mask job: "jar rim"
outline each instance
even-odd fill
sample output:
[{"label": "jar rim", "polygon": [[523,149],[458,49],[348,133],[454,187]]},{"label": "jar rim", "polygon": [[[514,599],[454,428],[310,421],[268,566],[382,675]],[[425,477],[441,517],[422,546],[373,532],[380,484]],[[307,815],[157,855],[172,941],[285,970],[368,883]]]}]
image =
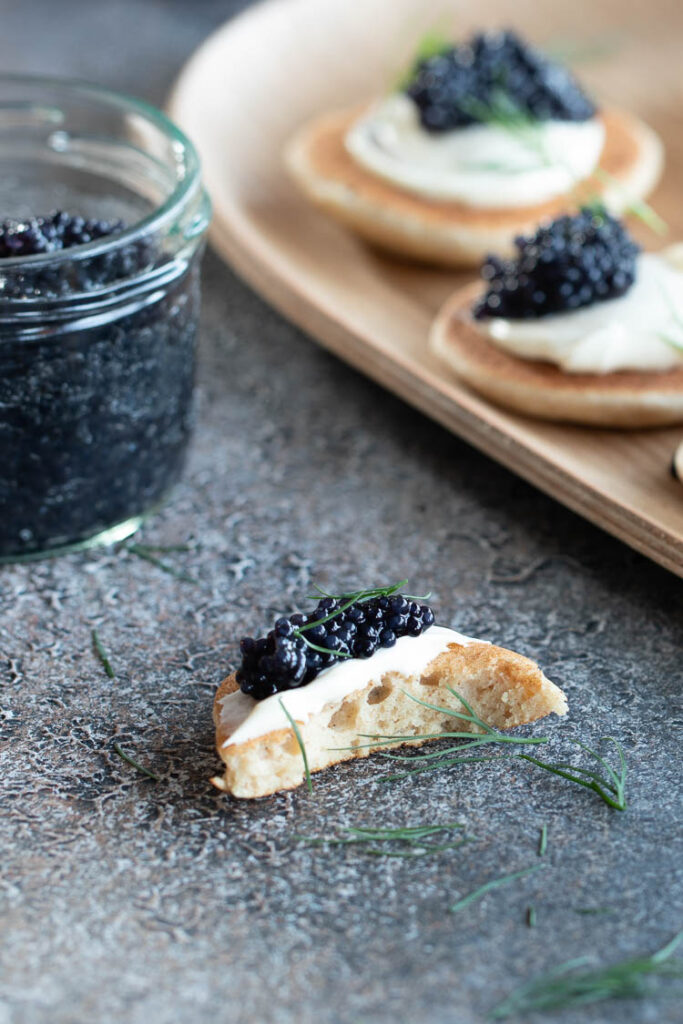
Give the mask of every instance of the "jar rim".
[{"label": "jar rim", "polygon": [[[70,95],[91,99],[126,113],[135,113],[159,129],[171,141],[178,168],[183,170],[177,177],[176,185],[163,202],[144,216],[115,234],[57,251],[14,257],[3,257],[0,266],[9,270],[30,266],[35,267],[67,260],[87,259],[118,246],[129,245],[143,235],[163,227],[176,219],[201,188],[201,163],[195,146],[185,133],[162,111],[151,103],[128,94],[76,78],[18,73],[0,73],[0,90],[3,85],[26,85],[27,89],[41,87]],[[54,99],[55,107],[59,104],[58,94]]]}]

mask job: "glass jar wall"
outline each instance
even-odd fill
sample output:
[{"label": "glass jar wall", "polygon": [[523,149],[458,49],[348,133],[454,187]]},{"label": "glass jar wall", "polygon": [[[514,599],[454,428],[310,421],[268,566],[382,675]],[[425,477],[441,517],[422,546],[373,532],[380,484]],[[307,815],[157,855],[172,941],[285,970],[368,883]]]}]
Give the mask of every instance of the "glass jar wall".
[{"label": "glass jar wall", "polygon": [[[83,84],[22,77],[0,77],[0,219],[9,220],[7,251],[15,243],[22,255],[0,257],[0,560],[28,557],[98,540],[119,539],[136,529],[143,515],[158,504],[180,473],[192,422],[192,397],[199,304],[199,262],[210,211],[193,145],[160,112],[138,101]],[[54,216],[42,228],[33,219],[58,210],[85,220],[77,246],[51,248]],[[19,244],[34,229],[40,241]],[[26,256],[25,248],[47,248]],[[90,218],[97,223],[88,236]]]}]

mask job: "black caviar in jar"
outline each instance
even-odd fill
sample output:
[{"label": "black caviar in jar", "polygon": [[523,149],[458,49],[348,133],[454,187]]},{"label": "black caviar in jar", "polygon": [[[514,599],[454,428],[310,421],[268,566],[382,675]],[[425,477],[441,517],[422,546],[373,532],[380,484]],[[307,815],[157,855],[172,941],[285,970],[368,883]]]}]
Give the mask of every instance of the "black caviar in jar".
[{"label": "black caviar in jar", "polygon": [[[195,355],[200,296],[199,267],[209,211],[191,144],[159,112],[122,96],[70,83],[54,83],[51,94],[72,134],[55,147],[54,164],[43,169],[50,136],[40,137],[31,119],[29,141],[37,159],[9,172],[6,180],[23,182],[22,192],[5,195],[0,185],[0,340],[0,560],[29,557],[96,540],[117,540],[133,531],[147,512],[153,510],[179,476],[192,426]],[[0,167],[13,161],[10,136],[17,126],[3,120],[5,107],[22,87],[37,100],[46,83],[37,79],[3,80],[0,75]],[[37,206],[43,196],[50,200],[68,196],[68,208]],[[108,177],[111,166],[119,177]]]},{"label": "black caviar in jar", "polygon": [[45,309],[39,328],[8,325],[0,303],[0,504],[0,556],[26,555],[75,543],[129,520],[154,506],[178,477],[191,428],[195,351],[199,303],[199,272],[196,258],[172,280],[135,290],[107,310],[65,321]]}]

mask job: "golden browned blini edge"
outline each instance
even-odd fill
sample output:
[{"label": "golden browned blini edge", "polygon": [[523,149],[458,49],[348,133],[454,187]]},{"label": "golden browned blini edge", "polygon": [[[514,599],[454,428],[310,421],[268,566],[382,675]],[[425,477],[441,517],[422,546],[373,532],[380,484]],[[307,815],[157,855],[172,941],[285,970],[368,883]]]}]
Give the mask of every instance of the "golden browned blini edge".
[{"label": "golden browned blini edge", "polygon": [[465,383],[494,402],[530,416],[593,426],[629,428],[655,427],[683,421],[683,368],[652,372],[621,371],[604,374],[568,373],[547,362],[517,358],[490,342],[477,328],[471,313],[472,305],[482,286],[478,283],[457,291],[443,306],[432,325],[430,340],[432,351],[446,362]]},{"label": "golden browned blini edge", "polygon": [[657,135],[639,119],[625,112],[613,109],[602,112],[607,135],[600,165],[610,178],[587,180],[572,193],[529,208],[481,209],[454,202],[429,200],[392,185],[359,166],[345,150],[344,138],[352,122],[363,112],[361,107],[318,117],[301,128],[290,141],[284,155],[291,177],[313,202],[375,245],[411,258],[449,266],[477,266],[488,252],[510,253],[514,236],[527,233],[541,221],[576,207],[581,199],[601,195],[612,213],[620,213],[634,201],[648,195],[659,178],[663,162],[663,148]]},{"label": "golden browned blini edge", "polygon": [[[368,756],[374,748],[365,746],[368,735],[416,735],[453,730],[453,719],[412,700],[406,694],[447,707],[457,706],[448,686],[458,690],[484,721],[501,730],[532,722],[551,713],[565,715],[568,707],[564,693],[546,678],[535,662],[514,652],[479,641],[464,645],[453,643],[427,665],[419,676],[388,671],[337,703],[331,703],[302,722],[297,722],[311,773],[347,759]],[[300,785],[305,777],[301,750],[292,728],[288,726],[237,744],[229,744],[230,730],[222,721],[222,700],[239,689],[233,674],[220,685],[214,704],[217,750],[225,765],[225,774],[211,780],[216,787],[242,799],[260,797]],[[469,723],[458,721],[457,730],[470,730]],[[399,742],[382,745],[382,749],[404,745]],[[418,745],[423,741],[411,741],[409,745]]]}]

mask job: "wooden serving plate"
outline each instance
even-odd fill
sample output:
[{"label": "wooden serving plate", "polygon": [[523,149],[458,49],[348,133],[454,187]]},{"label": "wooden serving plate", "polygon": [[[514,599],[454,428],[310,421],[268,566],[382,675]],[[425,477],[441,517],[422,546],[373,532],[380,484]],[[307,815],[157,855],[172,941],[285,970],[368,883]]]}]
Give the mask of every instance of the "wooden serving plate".
[{"label": "wooden serving plate", "polygon": [[[269,0],[225,25],[200,48],[181,74],[170,101],[171,113],[198,145],[216,212],[210,237],[216,249],[256,290],[333,352],[549,494],[677,574],[683,576],[683,489],[669,474],[673,450],[683,434],[681,429],[620,432],[547,424],[504,412],[469,392],[426,349],[430,321],[446,296],[473,276],[415,266],[377,254],[316,211],[297,192],[283,172],[282,147],[291,132],[309,116],[386,91],[409,59],[415,40],[449,10],[454,35],[485,25],[507,25],[511,19],[509,3],[492,0],[483,15],[473,0],[448,4],[426,0]],[[581,0],[543,3],[543,23],[539,25],[537,0],[519,0],[514,9],[514,25],[541,44],[585,40],[587,47],[616,33],[616,51],[580,66],[581,78],[605,100],[633,109],[662,134],[667,145],[667,171],[653,203],[670,224],[669,241],[683,236],[683,210],[678,183],[683,180],[683,81],[679,72],[683,6],[663,0]],[[656,248],[660,240],[637,228],[645,245]]]}]

